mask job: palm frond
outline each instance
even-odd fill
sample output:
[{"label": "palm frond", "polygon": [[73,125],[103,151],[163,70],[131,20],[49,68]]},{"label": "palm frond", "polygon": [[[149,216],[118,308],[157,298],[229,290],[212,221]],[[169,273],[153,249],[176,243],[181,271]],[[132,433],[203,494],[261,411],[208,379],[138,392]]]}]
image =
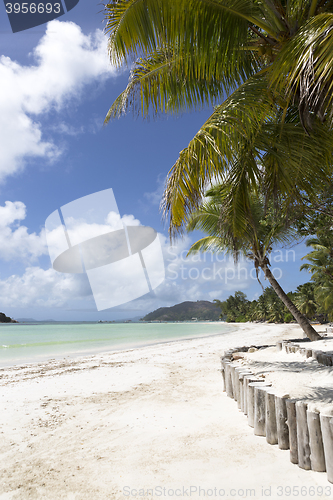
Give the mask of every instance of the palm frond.
[{"label": "palm frond", "polygon": [[285,45],[278,55],[271,69],[271,84],[276,88],[292,96],[299,108],[301,117],[306,130],[311,130],[311,114],[316,115],[323,121],[326,117],[332,123],[333,62],[333,13],[327,12],[310,18]]},{"label": "palm frond", "polygon": [[[118,0],[114,0],[105,5],[106,32],[109,36],[109,51],[112,64],[120,64],[128,61],[131,57],[140,55],[140,52],[150,53],[166,44],[177,47],[182,51],[190,52],[197,51],[198,55],[207,56],[211,50],[216,50],[218,45],[222,60],[229,55],[236,56],[235,49],[243,47],[246,43],[248,36],[247,30],[250,23],[273,36],[276,36],[276,31],[264,18],[263,12],[259,5],[250,0]],[[266,9],[266,16],[271,9]],[[242,57],[241,50],[237,54]]]},{"label": "palm frond", "polygon": [[[217,99],[223,95],[223,91],[228,91],[235,86],[234,75],[229,75],[227,69],[219,80],[199,77],[195,60],[187,61],[192,57],[188,55],[174,54],[171,50],[164,48],[158,50],[145,59],[141,58],[137,61],[130,74],[129,82],[126,88],[114,102],[106,116],[105,123],[126,113],[129,108],[145,117],[151,112],[155,115],[159,112],[178,112],[182,110],[196,109],[215,104]],[[183,69],[186,65],[186,75]]]},{"label": "palm frond", "polygon": [[[235,165],[235,175],[238,170],[236,167],[244,147],[248,148],[252,138],[260,129],[263,121],[272,110],[272,103],[265,84],[264,77],[251,79],[240,87],[220,105],[216,107],[213,113],[189,144],[187,148],[181,152],[177,161],[169,173],[161,206],[165,218],[170,215],[170,228],[172,235],[182,231],[183,226],[187,223],[189,214],[199,206],[208,184],[214,181],[223,179],[227,172]],[[256,179],[250,165],[248,170],[254,184]],[[243,176],[243,188],[246,183],[246,171]],[[251,157],[247,155],[247,161],[251,163]]]},{"label": "palm frond", "polygon": [[182,153],[169,173],[162,205],[165,217],[170,216],[170,231],[172,237],[182,231],[187,222],[189,214],[198,207],[208,183],[214,180],[227,181],[231,184],[230,201],[230,211],[237,215],[236,227],[242,231],[246,224],[246,212],[248,205],[248,193],[263,185],[267,195],[288,207],[292,200],[299,199],[306,193],[310,196],[329,182],[331,167],[331,146],[333,138],[333,131],[315,120],[311,137],[306,134],[297,115],[293,112],[286,115],[284,125],[279,122],[280,109],[274,102],[275,97],[267,89],[265,76],[252,78],[240,87],[218,107]]}]

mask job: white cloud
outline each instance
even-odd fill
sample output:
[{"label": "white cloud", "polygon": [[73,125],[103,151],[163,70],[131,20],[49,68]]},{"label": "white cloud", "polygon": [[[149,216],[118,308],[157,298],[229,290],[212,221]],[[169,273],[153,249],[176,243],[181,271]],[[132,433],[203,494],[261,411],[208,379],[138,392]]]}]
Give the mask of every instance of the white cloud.
[{"label": "white cloud", "polygon": [[[6,278],[0,279],[0,301],[3,307],[14,307],[18,304],[22,307],[61,307],[89,297],[89,305],[93,304],[92,292],[86,274],[79,274],[60,273],[51,268],[45,270],[37,265],[33,266],[30,264],[26,269],[23,275],[13,275]],[[28,228],[21,223],[26,217],[26,207],[24,203],[19,201],[14,202],[6,201],[5,205],[0,207],[0,239],[2,243],[0,247],[0,258],[6,261],[15,260],[31,263],[38,260],[38,258],[49,253],[49,250],[46,243],[45,230],[41,230],[39,234],[29,232]],[[130,214],[122,216],[111,212],[107,216],[104,224],[80,224],[75,228],[81,238],[88,239],[100,234],[107,233],[118,228],[124,228],[123,223],[132,226],[140,226],[140,221]],[[57,235],[55,230],[55,241]]]},{"label": "white cloud", "polygon": [[6,201],[4,206],[0,206],[0,227],[4,227],[8,226],[12,224],[16,221],[24,220],[26,216],[26,208],[23,202],[14,202]]},{"label": "white cloud", "polygon": [[16,202],[6,201],[4,206],[0,206],[0,257],[6,261],[13,260],[30,261],[34,260],[42,255],[47,254],[45,234],[43,229],[39,234],[33,233],[29,233],[26,226],[20,225],[20,221],[24,220],[26,216],[26,206],[21,202]]},{"label": "white cloud", "polygon": [[[98,80],[105,79],[116,73],[108,61],[106,38],[100,30],[91,35],[84,35],[79,27],[73,23],[54,20],[48,23],[46,32],[32,54],[35,64],[30,66],[24,66],[3,55],[0,59],[0,76],[1,84],[0,105],[1,112],[0,119],[0,130],[2,146],[0,152],[0,181],[24,168],[26,160],[30,157],[39,157],[48,160],[55,160],[61,153],[57,145],[43,137],[42,126],[39,119],[52,108],[58,111],[67,104],[69,100],[79,96],[84,86]],[[61,125],[60,129],[68,133],[69,129]]]},{"label": "white cloud", "polygon": [[81,125],[80,127],[74,127],[63,122],[61,122],[51,127],[53,128],[50,129],[55,132],[63,135],[72,136],[74,137],[79,135],[85,132],[85,127]]},{"label": "white cloud", "polygon": [[121,229],[125,226],[123,225],[130,226],[137,226],[141,225],[140,221],[137,219],[135,219],[134,215],[130,214],[126,214],[121,217],[117,212],[111,211],[108,215],[106,219],[107,224],[112,227],[112,230]]},{"label": "white cloud", "polygon": [[89,287],[85,286],[81,275],[66,274],[58,273],[52,269],[44,270],[39,267],[29,267],[22,276],[13,275],[6,279],[0,281],[0,301],[3,307],[34,307],[60,307],[68,304],[69,300],[84,297],[91,294]]},{"label": "white cloud", "polygon": [[[72,246],[85,242],[95,237],[110,233],[112,231],[124,229],[124,225],[129,226],[140,226],[140,221],[131,214],[122,216],[114,211],[110,211],[105,220],[105,224],[91,223],[86,222],[84,219],[79,219],[72,217],[65,217],[65,223],[66,229],[70,242]],[[58,256],[68,248],[68,245],[60,218],[57,218],[59,225],[54,225],[53,213],[50,224],[46,223],[46,235],[49,252],[52,260]],[[97,245],[101,245],[100,241]]]}]

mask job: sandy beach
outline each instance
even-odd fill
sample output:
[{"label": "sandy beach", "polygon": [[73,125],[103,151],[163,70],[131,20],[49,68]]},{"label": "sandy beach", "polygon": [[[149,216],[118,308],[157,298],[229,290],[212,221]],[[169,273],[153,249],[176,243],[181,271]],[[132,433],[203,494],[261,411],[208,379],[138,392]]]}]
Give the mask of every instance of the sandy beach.
[{"label": "sandy beach", "polygon": [[[237,331],[219,336],[161,344],[130,350],[7,368],[0,370],[1,398],[0,428],[1,464],[0,499],[66,499],[71,500],[98,499],[168,498],[173,497],[199,499],[204,498],[283,498],[299,496],[295,493],[303,487],[302,498],[333,498],[333,485],[327,481],[326,473],[306,471],[289,462],[289,452],[267,444],[265,438],[255,436],[236,403],[222,392],[220,357],[227,348],[245,345],[274,345],[278,340],[302,338],[302,330],[296,325],[242,324]],[[299,368],[300,361],[295,354],[287,358],[271,349],[271,357],[264,360],[266,364],[271,361],[271,378],[280,383],[282,392],[290,385],[309,397],[316,397],[316,386],[324,387],[328,403],[333,379],[332,368],[322,367],[311,371],[310,377]],[[277,375],[278,363],[288,375],[283,379]]]}]

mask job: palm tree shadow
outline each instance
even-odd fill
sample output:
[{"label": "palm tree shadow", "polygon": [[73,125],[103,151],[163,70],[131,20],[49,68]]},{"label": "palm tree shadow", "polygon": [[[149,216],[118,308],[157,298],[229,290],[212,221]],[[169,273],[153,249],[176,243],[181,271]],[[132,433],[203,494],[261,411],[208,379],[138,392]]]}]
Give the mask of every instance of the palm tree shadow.
[{"label": "palm tree shadow", "polygon": [[[266,377],[271,373],[280,374],[282,379],[283,374],[290,374],[290,380],[286,385],[291,388],[287,390],[293,398],[293,393],[298,394],[301,389],[302,399],[307,400],[319,401],[322,403],[333,404],[333,372],[332,368],[319,364],[315,361],[308,362],[291,360],[292,361],[279,361],[271,362],[256,360],[249,360],[249,368],[252,368],[258,376],[262,375]],[[301,374],[301,377],[305,382],[299,390],[297,386],[301,378],[293,377],[293,374]],[[314,385],[307,382],[312,380],[314,381]],[[274,389],[274,382],[271,387]]]}]

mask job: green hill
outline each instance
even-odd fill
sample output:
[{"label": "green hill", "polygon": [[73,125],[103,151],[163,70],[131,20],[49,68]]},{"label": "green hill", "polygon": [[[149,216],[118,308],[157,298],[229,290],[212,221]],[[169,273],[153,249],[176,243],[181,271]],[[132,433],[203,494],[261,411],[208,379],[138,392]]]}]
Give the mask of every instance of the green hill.
[{"label": "green hill", "polygon": [[198,320],[218,320],[221,312],[220,308],[214,303],[207,301],[199,301],[195,302],[188,301],[169,307],[162,307],[146,315],[141,321],[189,321],[195,318]]}]

